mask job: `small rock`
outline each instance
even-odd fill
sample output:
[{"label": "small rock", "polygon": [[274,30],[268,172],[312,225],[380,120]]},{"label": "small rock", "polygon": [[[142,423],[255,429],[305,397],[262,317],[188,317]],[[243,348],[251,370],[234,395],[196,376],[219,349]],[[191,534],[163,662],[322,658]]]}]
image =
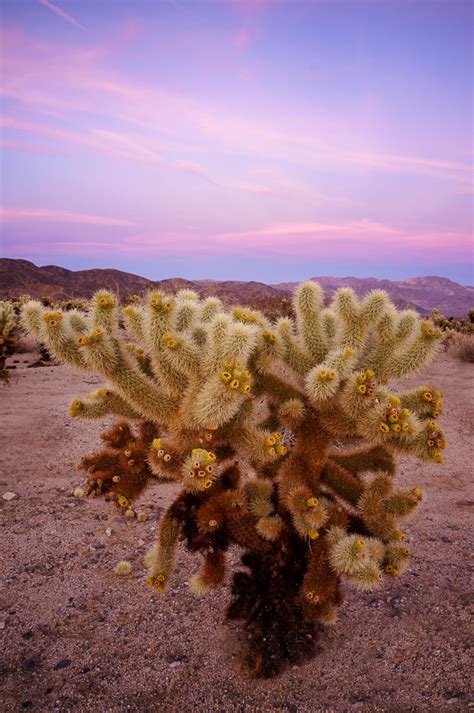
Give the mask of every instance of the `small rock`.
[{"label": "small rock", "polygon": [[8,491],[4,493],[2,497],[4,501],[11,501],[16,498],[18,497],[16,493]]},{"label": "small rock", "polygon": [[105,531],[106,536],[110,537],[112,533],[112,529],[113,528],[107,527]]},{"label": "small rock", "polygon": [[140,522],[145,522],[148,518],[148,514],[142,511],[137,514],[137,521]]},{"label": "small rock", "polygon": [[139,539],[138,541],[138,545],[141,546],[145,545],[145,541],[143,539]]},{"label": "small rock", "polygon": [[5,628],[6,624],[6,622],[5,621],[1,621],[0,624],[0,630],[3,630]]},{"label": "small rock", "polygon": [[71,660],[67,658],[60,660],[59,662],[54,665],[53,670],[60,670],[66,668],[71,665]]},{"label": "small rock", "polygon": [[74,497],[78,498],[82,498],[84,495],[84,491],[82,487],[76,487],[74,491],[73,492]]},{"label": "small rock", "polygon": [[171,669],[172,668],[180,667],[181,663],[180,661],[175,661],[170,664]]}]

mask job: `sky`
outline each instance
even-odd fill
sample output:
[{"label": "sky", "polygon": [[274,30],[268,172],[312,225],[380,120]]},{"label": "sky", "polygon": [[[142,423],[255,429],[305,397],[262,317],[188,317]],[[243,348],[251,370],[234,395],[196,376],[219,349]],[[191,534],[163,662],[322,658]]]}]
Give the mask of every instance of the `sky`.
[{"label": "sky", "polygon": [[155,279],[170,277],[255,280],[272,283],[325,275],[405,279],[422,275],[441,275],[465,284],[473,283],[473,2],[453,0],[351,0],[0,0],[1,118],[0,255],[76,269],[114,267]]}]

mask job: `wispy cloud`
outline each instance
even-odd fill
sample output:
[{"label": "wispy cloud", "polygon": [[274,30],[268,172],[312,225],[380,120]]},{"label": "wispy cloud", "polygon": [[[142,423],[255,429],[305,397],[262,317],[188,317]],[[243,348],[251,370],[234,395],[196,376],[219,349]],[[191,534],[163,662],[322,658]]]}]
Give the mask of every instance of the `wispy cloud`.
[{"label": "wispy cloud", "polygon": [[175,170],[194,175],[199,177],[203,179],[207,182],[211,184],[216,186],[221,185],[213,179],[205,170],[202,166],[194,162],[186,160],[177,160],[171,165]]},{"label": "wispy cloud", "polygon": [[66,12],[56,5],[52,3],[48,0],[39,0],[39,3],[53,12],[62,18],[70,24],[82,30],[86,30],[86,27],[79,23],[75,17]]},{"label": "wispy cloud", "polygon": [[59,223],[65,223],[84,224],[100,226],[129,227],[136,226],[136,223],[128,220],[111,217],[92,215],[63,211],[44,209],[37,210],[33,209],[18,209],[0,208],[0,220],[9,221],[22,221],[29,220],[34,221],[38,220]]}]

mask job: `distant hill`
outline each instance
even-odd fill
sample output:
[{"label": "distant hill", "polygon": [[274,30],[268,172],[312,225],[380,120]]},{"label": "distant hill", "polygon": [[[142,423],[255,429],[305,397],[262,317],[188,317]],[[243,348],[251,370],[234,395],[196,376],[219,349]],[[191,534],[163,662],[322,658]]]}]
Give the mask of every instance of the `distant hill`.
[{"label": "distant hill", "polygon": [[[164,289],[173,293],[180,289],[187,288],[193,289],[203,296],[215,294],[229,304],[238,302],[260,304],[290,296],[295,284],[291,282],[271,285],[258,282],[201,280],[197,281],[176,278],[154,281],[129,273],[113,269],[97,269],[74,271],[55,266],[38,267],[31,262],[19,259],[0,258],[0,298],[19,296],[26,293],[36,298],[47,296],[57,300],[88,297],[99,288],[107,288],[121,295],[140,294],[153,287]],[[324,276],[311,278],[321,283],[328,297],[341,286],[351,286],[360,296],[373,289],[385,289],[397,305],[402,308],[411,307],[423,314],[429,313],[434,307],[447,316],[464,316],[474,305],[474,288],[461,285],[446,278],[433,276],[421,277],[401,281],[379,280],[375,278],[363,278],[349,277],[341,278]]]},{"label": "distant hill", "polygon": [[[322,276],[310,278],[319,283],[324,288],[326,296],[330,296],[338,289],[343,286],[350,286],[359,296],[375,289],[382,289],[386,291],[398,307],[413,308],[424,315],[430,313],[432,308],[436,308],[446,316],[464,316],[474,305],[474,288],[461,285],[445,277],[431,276],[419,277],[400,281],[380,280],[375,278],[339,277]],[[273,286],[290,293],[296,283],[284,283]]]}]

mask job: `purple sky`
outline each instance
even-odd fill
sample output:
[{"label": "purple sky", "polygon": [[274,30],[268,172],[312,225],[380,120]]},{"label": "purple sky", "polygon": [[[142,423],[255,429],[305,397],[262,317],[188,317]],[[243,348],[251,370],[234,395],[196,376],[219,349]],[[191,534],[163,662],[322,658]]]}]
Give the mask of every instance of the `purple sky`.
[{"label": "purple sky", "polygon": [[472,115],[473,3],[454,0],[418,1],[256,0],[2,0],[1,255],[73,268],[116,267],[157,279],[177,275],[190,278],[247,279],[276,282],[327,274],[403,278],[433,273],[471,284],[473,211]]}]

